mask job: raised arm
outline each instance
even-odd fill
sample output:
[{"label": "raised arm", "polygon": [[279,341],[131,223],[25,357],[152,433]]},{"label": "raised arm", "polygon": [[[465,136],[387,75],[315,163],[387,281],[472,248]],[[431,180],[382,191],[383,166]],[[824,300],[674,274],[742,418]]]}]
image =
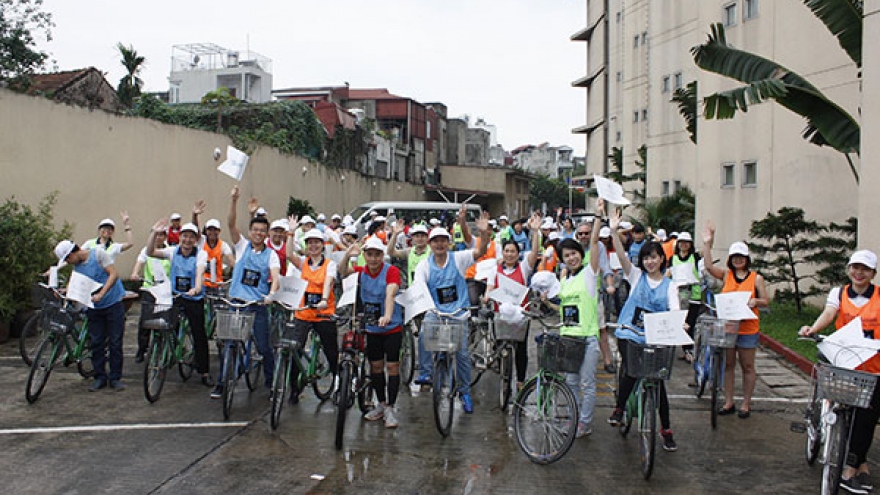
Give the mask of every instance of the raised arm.
[{"label": "raised arm", "polygon": [[[627,255],[619,236],[616,233],[621,221],[621,210],[615,207],[613,211],[609,216],[609,225],[612,231],[612,236],[611,236],[614,249],[625,275],[629,275],[633,266]],[[594,227],[594,233],[596,230]]]},{"label": "raised arm", "polygon": [[401,259],[405,259],[407,255],[407,250],[398,250],[396,246],[397,242],[396,241],[398,235],[403,231],[402,222],[398,222],[394,227],[391,234],[391,238],[388,243],[387,248],[387,254],[393,258]]},{"label": "raised arm", "polygon": [[125,251],[133,247],[133,236],[132,229],[130,225],[130,218],[126,211],[122,211],[121,215],[127,241],[121,245],[121,251]]},{"label": "raised arm", "polygon": [[195,224],[198,228],[199,224],[199,216],[204,212],[206,207],[206,202],[201,199],[194,203],[192,210],[192,215],[191,219],[193,224]]},{"label": "raised arm", "polygon": [[466,211],[467,213],[466,205],[462,205],[459,211],[457,216],[457,220],[461,228],[465,245],[468,249],[472,244],[472,240],[473,240],[467,220]]},{"label": "raised arm", "polygon": [[475,261],[480,259],[487,251],[490,240],[489,219],[489,215],[488,211],[483,211],[475,224],[480,232],[481,240],[479,247],[475,249],[473,255]]},{"label": "raised arm", "polygon": [[709,274],[718,279],[723,279],[726,270],[714,264],[712,250],[714,241],[715,227],[711,220],[706,222],[707,223],[703,233],[703,256],[705,269]]},{"label": "raised arm", "polygon": [[337,269],[343,278],[344,278],[353,273],[353,269],[350,266],[350,260],[357,257],[360,254],[361,250],[359,243],[355,242],[345,252],[341,260]]},{"label": "raised arm", "polygon": [[155,240],[157,233],[164,231],[167,227],[167,221],[163,218],[157,221],[152,227],[147,240],[146,249],[146,254],[148,257],[165,258],[164,252],[155,249]]},{"label": "raised arm", "polygon": [[[599,265],[600,250],[598,246],[599,232],[601,229],[601,215],[597,214],[594,218],[594,223],[591,230],[590,245],[590,258],[589,263],[594,273],[598,273]],[[601,198],[597,198],[597,204],[596,211],[600,212],[604,211],[604,200]]]},{"label": "raised arm", "polygon": [[230,234],[230,238],[233,245],[237,245],[241,238],[241,233],[236,224],[237,220],[237,203],[240,196],[240,190],[238,185],[235,185],[230,194],[230,206],[228,214],[227,222]]},{"label": "raised arm", "polygon": [[[533,212],[532,216],[529,220],[528,224],[529,231],[532,238],[532,246],[539,246],[541,234],[540,230],[541,220],[541,214],[537,212]],[[528,267],[534,268],[537,262],[538,256],[538,249],[531,249],[526,259]]]}]

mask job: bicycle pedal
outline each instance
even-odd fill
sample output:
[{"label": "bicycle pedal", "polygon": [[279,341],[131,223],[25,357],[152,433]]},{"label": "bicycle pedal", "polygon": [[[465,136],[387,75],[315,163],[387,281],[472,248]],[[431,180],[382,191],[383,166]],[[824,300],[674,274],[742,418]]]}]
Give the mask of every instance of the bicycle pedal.
[{"label": "bicycle pedal", "polygon": [[790,425],[790,431],[796,433],[805,433],[806,431],[806,426],[804,423],[800,422],[792,422]]}]

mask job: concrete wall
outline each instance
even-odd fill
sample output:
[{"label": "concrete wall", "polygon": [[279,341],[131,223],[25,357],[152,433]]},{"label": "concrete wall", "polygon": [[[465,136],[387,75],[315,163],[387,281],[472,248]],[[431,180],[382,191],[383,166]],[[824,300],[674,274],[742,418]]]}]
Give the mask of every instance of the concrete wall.
[{"label": "concrete wall", "polygon": [[877,214],[880,209],[880,197],[877,193],[880,188],[880,169],[877,165],[880,161],[880,142],[865,137],[880,135],[880,51],[872,48],[880,47],[880,0],[868,0],[864,1],[863,47],[872,47],[863,51],[861,106],[861,133],[862,137],[861,148],[862,163],[870,165],[861,168],[859,203],[859,248],[876,251],[880,250],[880,218]]},{"label": "concrete wall", "polygon": [[[216,216],[225,224],[230,192],[236,181],[217,171],[212,155],[215,146],[225,150],[230,141],[225,136],[168,125],[145,119],[124,117],[60,104],[46,99],[0,90],[0,199],[14,196],[19,201],[35,206],[48,192],[59,190],[56,218],[59,224],[65,220],[74,223],[74,240],[81,242],[95,235],[97,222],[108,216],[118,221],[120,210],[127,210],[131,217],[137,251],[145,243],[149,227],[159,218],[177,210],[188,218],[194,200],[204,199],[208,205],[203,221]],[[252,196],[258,197],[273,219],[285,216],[289,196],[307,200],[321,213],[344,213],[365,202],[381,200],[422,200],[422,189],[412,184],[365,177],[353,171],[337,171],[297,156],[285,156],[270,148],[260,148],[252,153],[248,167],[240,184],[243,198],[239,210],[241,225],[246,221],[246,199]],[[131,250],[117,260],[123,274],[129,274],[138,252]],[[125,240],[120,228],[116,238]]]}]

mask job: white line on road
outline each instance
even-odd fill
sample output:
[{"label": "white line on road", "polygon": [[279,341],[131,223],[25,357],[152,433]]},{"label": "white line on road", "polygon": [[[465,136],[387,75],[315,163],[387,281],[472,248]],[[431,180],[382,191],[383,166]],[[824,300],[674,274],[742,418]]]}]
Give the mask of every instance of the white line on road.
[{"label": "white line on road", "polygon": [[[796,403],[807,403],[810,398],[796,398],[774,397],[753,397],[752,402],[773,402]],[[678,400],[685,399],[696,399],[695,395],[668,395],[668,399],[674,399]],[[742,400],[742,397],[737,396],[734,400]]]},{"label": "white line on road", "polygon": [[157,424],[98,425],[69,426],[57,427],[22,428],[0,429],[0,435],[30,434],[49,433],[62,433],[83,432],[137,430],[162,429],[214,428],[235,427],[243,427],[248,425],[248,422],[212,422],[208,423],[179,423]]}]

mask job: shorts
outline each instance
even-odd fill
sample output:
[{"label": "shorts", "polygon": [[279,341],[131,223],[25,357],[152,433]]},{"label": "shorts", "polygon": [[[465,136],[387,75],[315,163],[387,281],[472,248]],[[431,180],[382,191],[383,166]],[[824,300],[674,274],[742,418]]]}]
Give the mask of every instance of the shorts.
[{"label": "shorts", "polygon": [[396,331],[398,332],[381,334],[373,333],[367,333],[366,353],[368,360],[372,362],[385,360],[390,363],[394,363],[399,362],[401,344],[402,344],[403,331]]},{"label": "shorts", "polygon": [[738,335],[736,343],[736,348],[747,349],[753,349],[758,346],[759,338],[759,332],[754,334]]}]

